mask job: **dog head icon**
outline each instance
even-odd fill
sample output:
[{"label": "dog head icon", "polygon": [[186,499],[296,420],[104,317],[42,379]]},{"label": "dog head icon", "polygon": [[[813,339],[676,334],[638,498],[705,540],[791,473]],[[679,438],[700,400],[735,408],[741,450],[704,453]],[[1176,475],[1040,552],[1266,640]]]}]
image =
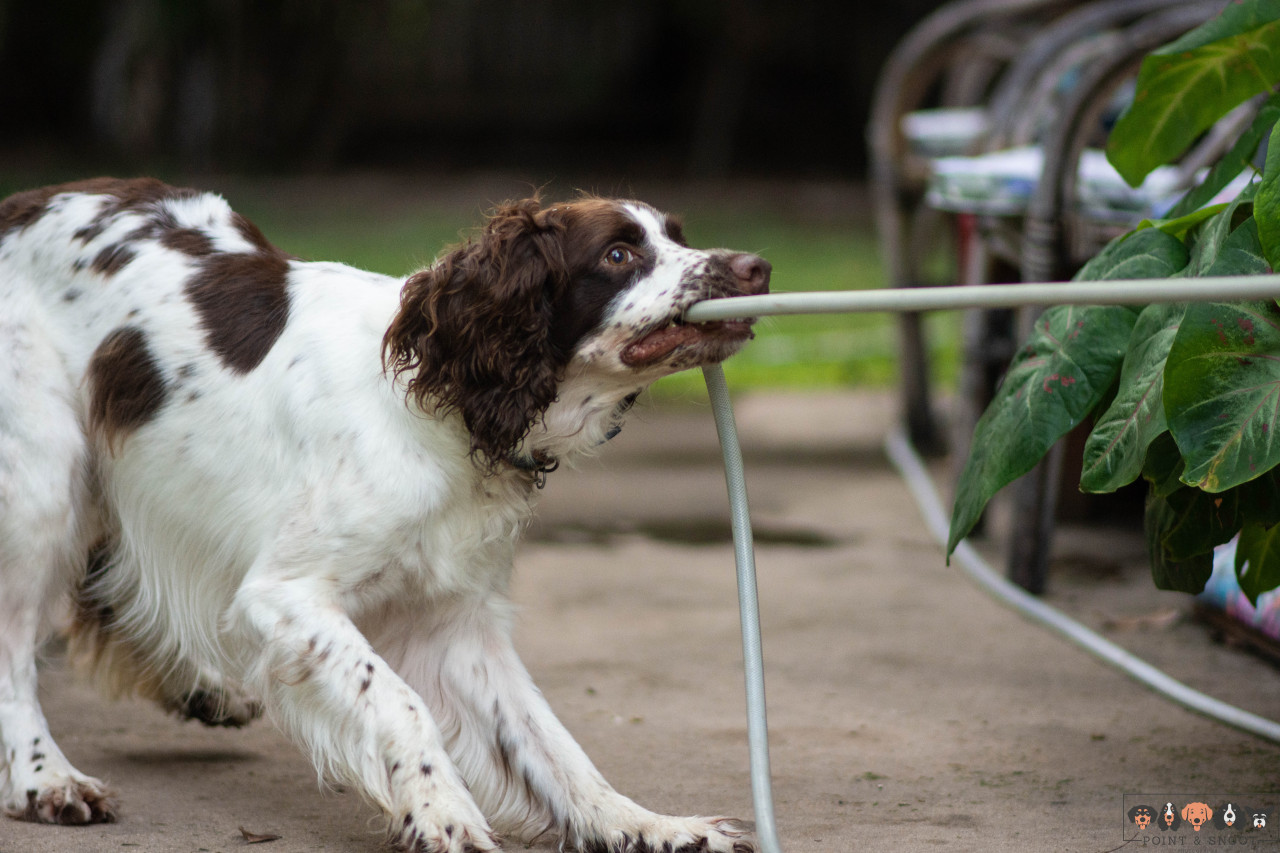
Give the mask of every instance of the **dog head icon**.
[{"label": "dog head icon", "polygon": [[1163,806],[1157,819],[1157,828],[1162,831],[1176,831],[1182,825],[1182,818],[1172,802],[1166,802]]},{"label": "dog head icon", "polygon": [[1243,824],[1243,817],[1247,809],[1238,803],[1227,802],[1221,804],[1214,809],[1213,822],[1216,829],[1229,829]]},{"label": "dog head icon", "polygon": [[1154,816],[1154,812],[1151,806],[1141,804],[1133,807],[1128,811],[1127,816],[1130,821],[1136,825],[1139,830],[1145,830],[1152,823]]},{"label": "dog head icon", "polygon": [[1140,830],[1146,830],[1152,822],[1154,815],[1152,807],[1144,804],[1133,806],[1127,813],[1127,818]]},{"label": "dog head icon", "polygon": [[1201,802],[1192,802],[1183,807],[1180,814],[1183,820],[1191,824],[1195,832],[1199,832],[1202,826],[1212,818],[1213,814],[1213,809],[1206,804]]},{"label": "dog head icon", "polygon": [[1251,818],[1251,822],[1252,828],[1258,830],[1266,828],[1268,818],[1270,813],[1262,810],[1253,810]]}]

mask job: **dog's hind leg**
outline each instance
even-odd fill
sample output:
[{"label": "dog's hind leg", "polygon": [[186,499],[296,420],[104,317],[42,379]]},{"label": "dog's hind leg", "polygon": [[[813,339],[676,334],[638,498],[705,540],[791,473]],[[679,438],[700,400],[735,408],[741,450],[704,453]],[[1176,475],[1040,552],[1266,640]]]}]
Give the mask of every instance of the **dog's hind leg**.
[{"label": "dog's hind leg", "polygon": [[96,534],[84,515],[88,502],[85,468],[85,441],[71,402],[71,388],[57,355],[26,326],[7,318],[0,325],[0,452],[0,809],[12,817],[40,822],[74,824],[111,821],[115,814],[106,786],[74,769],[51,737],[37,698],[36,654],[40,640],[48,632],[56,606],[64,601],[75,572],[84,566],[88,539]]},{"label": "dog's hind leg", "polygon": [[[212,727],[241,727],[262,716],[262,704],[218,671],[175,654],[156,653],[156,647],[148,643],[146,636],[129,630],[127,620],[121,625],[120,612],[134,609],[135,590],[129,582],[130,568],[115,563],[114,542],[106,540],[93,548],[75,591],[73,619],[68,634],[69,656],[82,675],[88,676],[109,699],[132,695],[153,700],[165,710],[184,719],[192,719]],[[121,577],[126,581],[121,585],[111,583]]]}]

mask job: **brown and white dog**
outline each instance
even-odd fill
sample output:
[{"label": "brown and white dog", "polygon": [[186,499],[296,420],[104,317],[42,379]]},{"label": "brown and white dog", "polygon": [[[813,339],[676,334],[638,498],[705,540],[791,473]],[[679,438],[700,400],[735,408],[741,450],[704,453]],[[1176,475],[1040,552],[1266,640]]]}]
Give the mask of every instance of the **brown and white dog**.
[{"label": "brown and white dog", "polygon": [[393,841],[412,851],[481,851],[551,832],[581,851],[751,850],[741,824],[722,818],[666,817],[648,811],[611,789],[548,707],[511,646],[508,590],[515,548],[547,470],[592,451],[616,429],[636,394],[661,375],[726,359],[751,336],[750,321],[685,324],[682,313],[697,300],[767,292],[770,265],[754,254],[689,249],[675,220],[642,203],[588,198],[545,208],[533,199],[499,207],[478,235],[405,280],[287,256],[217,196],[143,180],[98,179],[20,193],[0,203],[0,800],[14,818],[68,824],[113,820],[115,804],[104,784],[77,771],[52,740],[36,698],[35,650],[64,603],[73,602],[72,650],[111,689],[150,696],[172,711],[213,724],[240,725],[266,711],[330,779],[359,791],[385,815]]}]

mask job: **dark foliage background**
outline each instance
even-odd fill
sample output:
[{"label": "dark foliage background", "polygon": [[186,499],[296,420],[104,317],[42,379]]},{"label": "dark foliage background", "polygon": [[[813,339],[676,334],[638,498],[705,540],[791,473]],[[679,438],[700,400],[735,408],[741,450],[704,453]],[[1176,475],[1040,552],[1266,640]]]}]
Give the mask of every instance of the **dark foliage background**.
[{"label": "dark foliage background", "polygon": [[937,1],[909,0],[892,4],[796,0],[782,3],[611,0],[46,0],[0,0],[0,155],[24,162],[73,158],[137,168],[297,170],[373,167],[465,168],[563,164],[577,169],[615,167],[697,177],[749,174],[857,178],[865,167],[864,126],[876,73],[896,40]]}]

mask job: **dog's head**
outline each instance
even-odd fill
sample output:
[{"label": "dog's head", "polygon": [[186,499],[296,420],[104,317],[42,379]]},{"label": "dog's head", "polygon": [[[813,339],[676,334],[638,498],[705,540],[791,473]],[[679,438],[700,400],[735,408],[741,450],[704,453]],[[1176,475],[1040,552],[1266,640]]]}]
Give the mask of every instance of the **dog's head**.
[{"label": "dog's head", "polygon": [[1185,805],[1181,811],[1181,818],[1193,827],[1194,831],[1199,832],[1201,827],[1213,817],[1213,809],[1206,804],[1201,802],[1193,802]]},{"label": "dog's head", "polygon": [[607,378],[609,385],[637,390],[665,374],[720,361],[737,351],[751,336],[751,320],[690,324],[681,321],[687,308],[701,299],[766,293],[770,264],[755,255],[723,250],[693,250],[686,245],[678,221],[642,203],[590,198],[544,207],[535,199],[506,204],[495,211],[481,233],[409,278],[402,291],[400,311],[384,337],[384,362],[397,373],[408,377],[409,392],[423,408],[459,411],[471,434],[472,451],[491,467],[509,456],[557,396],[569,366]]},{"label": "dog's head", "polygon": [[1172,802],[1166,802],[1163,806],[1157,819],[1157,826],[1160,831],[1175,831],[1182,825],[1182,818]]},{"label": "dog's head", "polygon": [[1127,814],[1128,819],[1140,830],[1146,830],[1151,823],[1153,818],[1153,811],[1151,807],[1147,805],[1136,805],[1131,808]]},{"label": "dog's head", "polygon": [[1216,829],[1232,829],[1241,819],[1241,815],[1247,808],[1235,802],[1225,802],[1220,804],[1214,809],[1213,822]]}]

